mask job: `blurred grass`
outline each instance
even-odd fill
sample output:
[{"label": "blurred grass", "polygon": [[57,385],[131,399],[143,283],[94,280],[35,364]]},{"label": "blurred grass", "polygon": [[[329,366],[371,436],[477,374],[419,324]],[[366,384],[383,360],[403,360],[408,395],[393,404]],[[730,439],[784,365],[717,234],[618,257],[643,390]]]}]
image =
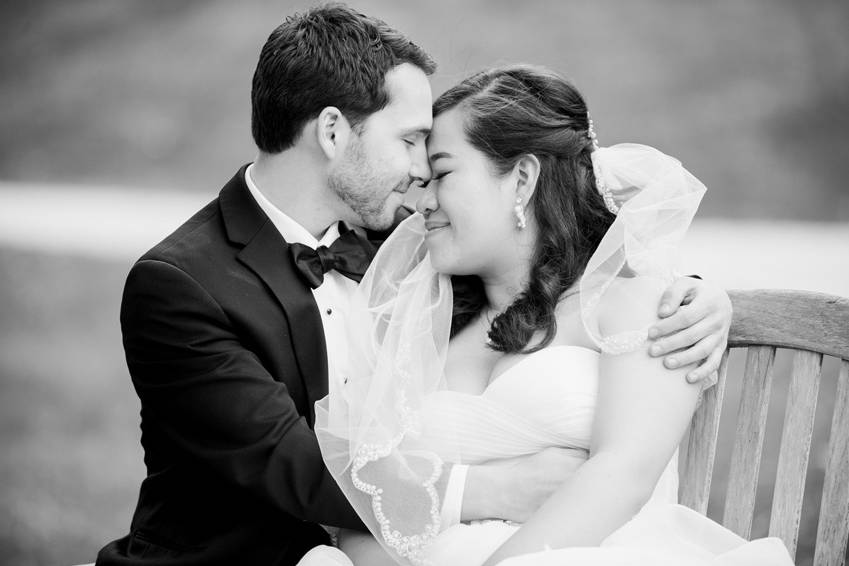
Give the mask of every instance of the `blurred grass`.
[{"label": "blurred grass", "polygon": [[[548,65],[572,77],[587,96],[602,144],[633,140],[650,144],[679,157],[710,189],[701,210],[706,215],[837,220],[849,219],[849,71],[849,4],[843,0],[761,0],[704,2],[672,0],[529,1],[519,5],[505,0],[429,1],[360,0],[351,4],[367,13],[380,16],[430,51],[441,65],[432,83],[436,94],[476,69],[497,63],[523,61]],[[1,3],[0,11],[0,179],[216,190],[254,151],[249,132],[249,83],[262,42],[284,16],[314,2],[262,0],[239,4],[221,0],[128,1],[93,0],[31,0],[25,3]]]},{"label": "blurred grass", "polygon": [[144,474],[138,430],[138,405],[123,360],[118,323],[118,307],[127,265],[88,259],[34,254],[0,248],[0,445],[3,453],[0,469],[0,563],[23,565],[89,563],[102,544],[127,532],[140,480]]}]

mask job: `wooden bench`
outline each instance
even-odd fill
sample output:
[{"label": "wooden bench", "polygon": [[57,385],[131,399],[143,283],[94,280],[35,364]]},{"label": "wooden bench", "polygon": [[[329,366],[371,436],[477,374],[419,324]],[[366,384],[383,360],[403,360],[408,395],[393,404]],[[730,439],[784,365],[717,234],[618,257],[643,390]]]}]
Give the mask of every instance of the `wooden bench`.
[{"label": "wooden bench", "polygon": [[[838,566],[844,563],[849,535],[849,299],[812,292],[773,290],[730,291],[734,314],[728,348],[748,348],[743,377],[733,376],[729,380],[743,380],[730,463],[722,524],[745,538],[750,538],[761,462],[776,349],[790,349],[793,357],[770,516],[769,535],[782,538],[795,560],[806,476],[824,355],[838,358],[837,382],[813,562],[814,566]],[[729,351],[720,366],[718,385],[708,390],[692,421],[689,437],[683,445],[680,502],[706,515],[711,490],[721,413],[727,380]]]}]

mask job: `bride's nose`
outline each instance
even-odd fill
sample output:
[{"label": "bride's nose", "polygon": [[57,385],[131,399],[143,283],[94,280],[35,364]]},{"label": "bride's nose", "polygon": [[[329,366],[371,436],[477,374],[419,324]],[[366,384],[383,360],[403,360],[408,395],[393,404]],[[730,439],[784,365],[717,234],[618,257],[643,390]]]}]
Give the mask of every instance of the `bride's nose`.
[{"label": "bride's nose", "polygon": [[416,203],[416,210],[424,216],[427,217],[433,212],[438,209],[438,202],[434,191],[432,188],[426,187],[419,198]]}]

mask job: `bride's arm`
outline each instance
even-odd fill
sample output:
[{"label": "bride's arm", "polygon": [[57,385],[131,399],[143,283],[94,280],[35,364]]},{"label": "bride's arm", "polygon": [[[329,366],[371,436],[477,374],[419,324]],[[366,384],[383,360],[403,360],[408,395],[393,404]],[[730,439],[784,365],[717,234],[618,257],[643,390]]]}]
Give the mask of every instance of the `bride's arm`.
[{"label": "bride's arm", "polygon": [[[626,354],[601,356],[597,405],[592,434],[590,458],[546,502],[527,522],[488,559],[484,566],[491,566],[508,557],[552,548],[599,545],[605,538],[632,518],[649,498],[661,474],[673,455],[690,420],[698,398],[699,386],[687,383],[683,376],[692,368],[686,366],[673,371],[664,368],[660,359],[649,356],[647,346]],[[652,307],[660,295],[655,286],[639,279],[616,284],[605,296],[599,315],[599,325],[607,336],[645,326],[657,321]]]}]

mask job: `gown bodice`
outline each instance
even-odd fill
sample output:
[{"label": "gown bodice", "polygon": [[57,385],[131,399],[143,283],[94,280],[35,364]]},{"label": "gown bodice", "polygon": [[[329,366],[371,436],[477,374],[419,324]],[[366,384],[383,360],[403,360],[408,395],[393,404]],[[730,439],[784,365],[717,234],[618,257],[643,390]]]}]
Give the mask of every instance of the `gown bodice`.
[{"label": "gown bodice", "polygon": [[587,348],[567,346],[554,346],[527,355],[494,379],[480,395],[441,390],[427,397],[421,414],[424,424],[422,442],[449,461],[472,463],[533,453],[548,446],[559,446],[588,449],[597,388],[598,353]]},{"label": "gown bodice", "polygon": [[[478,395],[443,390],[428,396],[422,409],[424,426],[420,440],[424,447],[437,453],[446,462],[472,464],[535,453],[550,446],[589,450],[596,403],[599,375],[599,353],[589,348],[557,344],[527,355],[501,373]],[[677,501],[677,452],[660,479],[652,500]]]}]

